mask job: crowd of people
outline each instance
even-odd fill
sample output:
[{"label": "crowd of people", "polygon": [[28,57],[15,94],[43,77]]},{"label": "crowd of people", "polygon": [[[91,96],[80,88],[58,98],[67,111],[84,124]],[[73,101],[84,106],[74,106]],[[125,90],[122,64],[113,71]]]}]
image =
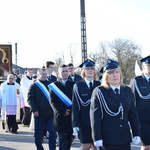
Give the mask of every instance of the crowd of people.
[{"label": "crowd of people", "polygon": [[17,83],[17,77],[12,73],[7,76],[7,80],[0,85],[0,105],[3,128],[7,132],[14,134],[18,134],[18,122],[20,122],[23,126],[32,128],[34,132],[35,143],[37,150],[44,150],[42,143],[44,138],[48,139],[49,150],[56,150],[56,140],[58,137],[58,144],[59,150],[71,150],[71,145],[75,137],[79,139],[81,144],[80,150],[131,150],[131,143],[136,144],[142,143],[141,150],[150,150],[150,55],[140,60],[142,65],[142,70],[141,75],[133,78],[128,86],[123,83],[123,78],[119,62],[109,59],[107,61],[103,66],[100,71],[102,74],[99,81],[95,81],[95,64],[92,60],[88,59],[79,66],[81,70],[80,74],[75,73],[75,69],[73,63],[65,64],[61,64],[58,68],[58,73],[57,77],[53,75],[53,72],[55,67],[55,63],[51,61],[47,61],[45,65],[37,70],[36,79],[33,76],[33,69],[28,69],[25,76]]}]

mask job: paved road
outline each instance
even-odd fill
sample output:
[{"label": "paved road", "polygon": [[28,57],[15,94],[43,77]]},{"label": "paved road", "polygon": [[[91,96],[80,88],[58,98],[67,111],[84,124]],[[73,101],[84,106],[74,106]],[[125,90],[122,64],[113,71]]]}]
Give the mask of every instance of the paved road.
[{"label": "paved road", "polygon": [[[27,127],[22,127],[20,124],[19,127],[18,134],[15,135],[10,133],[5,133],[4,129],[3,131],[2,128],[2,124],[0,120],[0,150],[36,150],[36,148],[34,144],[34,142],[33,131],[32,131]],[[80,144],[81,143],[77,140],[75,140],[73,146],[72,144],[71,150],[79,150]],[[132,145],[132,150],[140,150],[140,144],[138,145]],[[48,146],[47,141],[48,143],[47,139],[45,139],[43,145],[45,150],[48,150]],[[58,150],[58,148],[56,149]]]}]

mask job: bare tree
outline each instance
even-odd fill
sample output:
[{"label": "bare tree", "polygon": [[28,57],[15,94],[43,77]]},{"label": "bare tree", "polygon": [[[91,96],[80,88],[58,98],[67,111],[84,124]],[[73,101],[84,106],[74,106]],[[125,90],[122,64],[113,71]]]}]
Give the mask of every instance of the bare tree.
[{"label": "bare tree", "polygon": [[134,71],[135,61],[140,59],[141,57],[141,47],[137,44],[131,40],[118,38],[119,39],[116,39],[110,43],[109,44],[111,50],[115,60],[117,60],[120,64],[123,75],[124,81],[127,85],[128,84],[131,78],[135,76],[134,73]]},{"label": "bare tree", "polygon": [[99,47],[99,49],[95,52],[90,53],[88,56],[88,57],[94,61],[96,65],[95,69],[96,67],[96,77],[95,77],[98,81],[101,73],[100,74],[100,70],[103,66],[108,58],[109,58],[107,52],[107,44],[104,42],[100,42]]},{"label": "bare tree", "polygon": [[56,51],[56,56],[54,60],[55,62],[55,73],[58,74],[58,68],[61,64],[65,62],[64,54],[62,50],[62,53],[57,53]]},{"label": "bare tree", "polygon": [[96,78],[98,78],[100,74],[99,70],[100,70],[102,66],[106,64],[106,60],[109,58],[115,60],[119,62],[122,72],[124,80],[124,83],[127,84],[129,83],[130,79],[134,77],[135,75],[134,66],[135,68],[135,61],[140,59],[141,57],[141,47],[137,44],[131,40],[118,38],[111,42],[100,42],[99,49],[97,52],[94,52],[89,54],[89,58],[91,58],[96,64],[96,70],[97,70],[96,74]]},{"label": "bare tree", "polygon": [[73,59],[75,55],[76,45],[78,44],[70,44],[68,47],[71,60],[71,63],[75,64],[74,63],[74,59]]}]

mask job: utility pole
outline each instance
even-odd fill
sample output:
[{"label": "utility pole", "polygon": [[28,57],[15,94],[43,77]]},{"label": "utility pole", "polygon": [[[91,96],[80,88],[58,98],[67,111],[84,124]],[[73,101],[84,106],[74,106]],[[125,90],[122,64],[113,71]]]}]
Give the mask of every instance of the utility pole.
[{"label": "utility pole", "polygon": [[87,58],[87,46],[86,31],[86,24],[85,9],[85,0],[80,0],[80,5],[81,19],[81,48],[82,62],[84,62]]},{"label": "utility pole", "polygon": [[16,68],[15,66],[15,71],[17,74],[17,43],[15,43],[15,62]]}]

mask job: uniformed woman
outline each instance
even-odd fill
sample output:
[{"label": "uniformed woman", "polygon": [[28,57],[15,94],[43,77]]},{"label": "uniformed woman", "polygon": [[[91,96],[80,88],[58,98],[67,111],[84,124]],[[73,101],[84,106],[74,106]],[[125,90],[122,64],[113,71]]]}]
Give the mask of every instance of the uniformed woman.
[{"label": "uniformed woman", "polygon": [[[74,134],[76,134],[77,135],[79,131],[79,138],[82,145],[80,149],[81,150],[88,150],[92,147],[94,146],[91,134],[90,120],[89,111],[90,111],[91,95],[94,88],[100,85],[100,82],[94,80],[95,70],[95,63],[92,61],[88,59],[85,62],[79,66],[82,70],[81,69],[81,74],[83,78],[83,81],[79,82],[74,85],[73,96],[73,101],[72,110],[73,108],[72,115],[73,128]],[[96,148],[95,146],[94,150]]]},{"label": "uniformed woman", "polygon": [[[90,115],[92,132],[92,136],[94,141],[94,145],[100,149],[111,150],[131,150],[131,148],[130,144],[132,140],[132,136],[134,144],[138,144],[140,141],[140,135],[138,118],[134,103],[134,97],[130,88],[129,87],[124,85],[122,81],[122,77],[121,70],[120,70],[118,62],[108,59],[107,64],[103,67],[104,71],[103,78],[101,85],[94,90],[92,96],[90,111]],[[130,126],[132,130],[132,134],[131,136]]]},{"label": "uniformed woman", "polygon": [[141,150],[145,150],[150,149],[150,55],[142,59],[141,60],[142,66],[143,72],[142,70],[142,75],[135,77],[132,81],[130,85],[132,89],[136,99],[136,106],[140,122],[141,129],[140,127],[141,133],[141,137],[142,145]]}]

